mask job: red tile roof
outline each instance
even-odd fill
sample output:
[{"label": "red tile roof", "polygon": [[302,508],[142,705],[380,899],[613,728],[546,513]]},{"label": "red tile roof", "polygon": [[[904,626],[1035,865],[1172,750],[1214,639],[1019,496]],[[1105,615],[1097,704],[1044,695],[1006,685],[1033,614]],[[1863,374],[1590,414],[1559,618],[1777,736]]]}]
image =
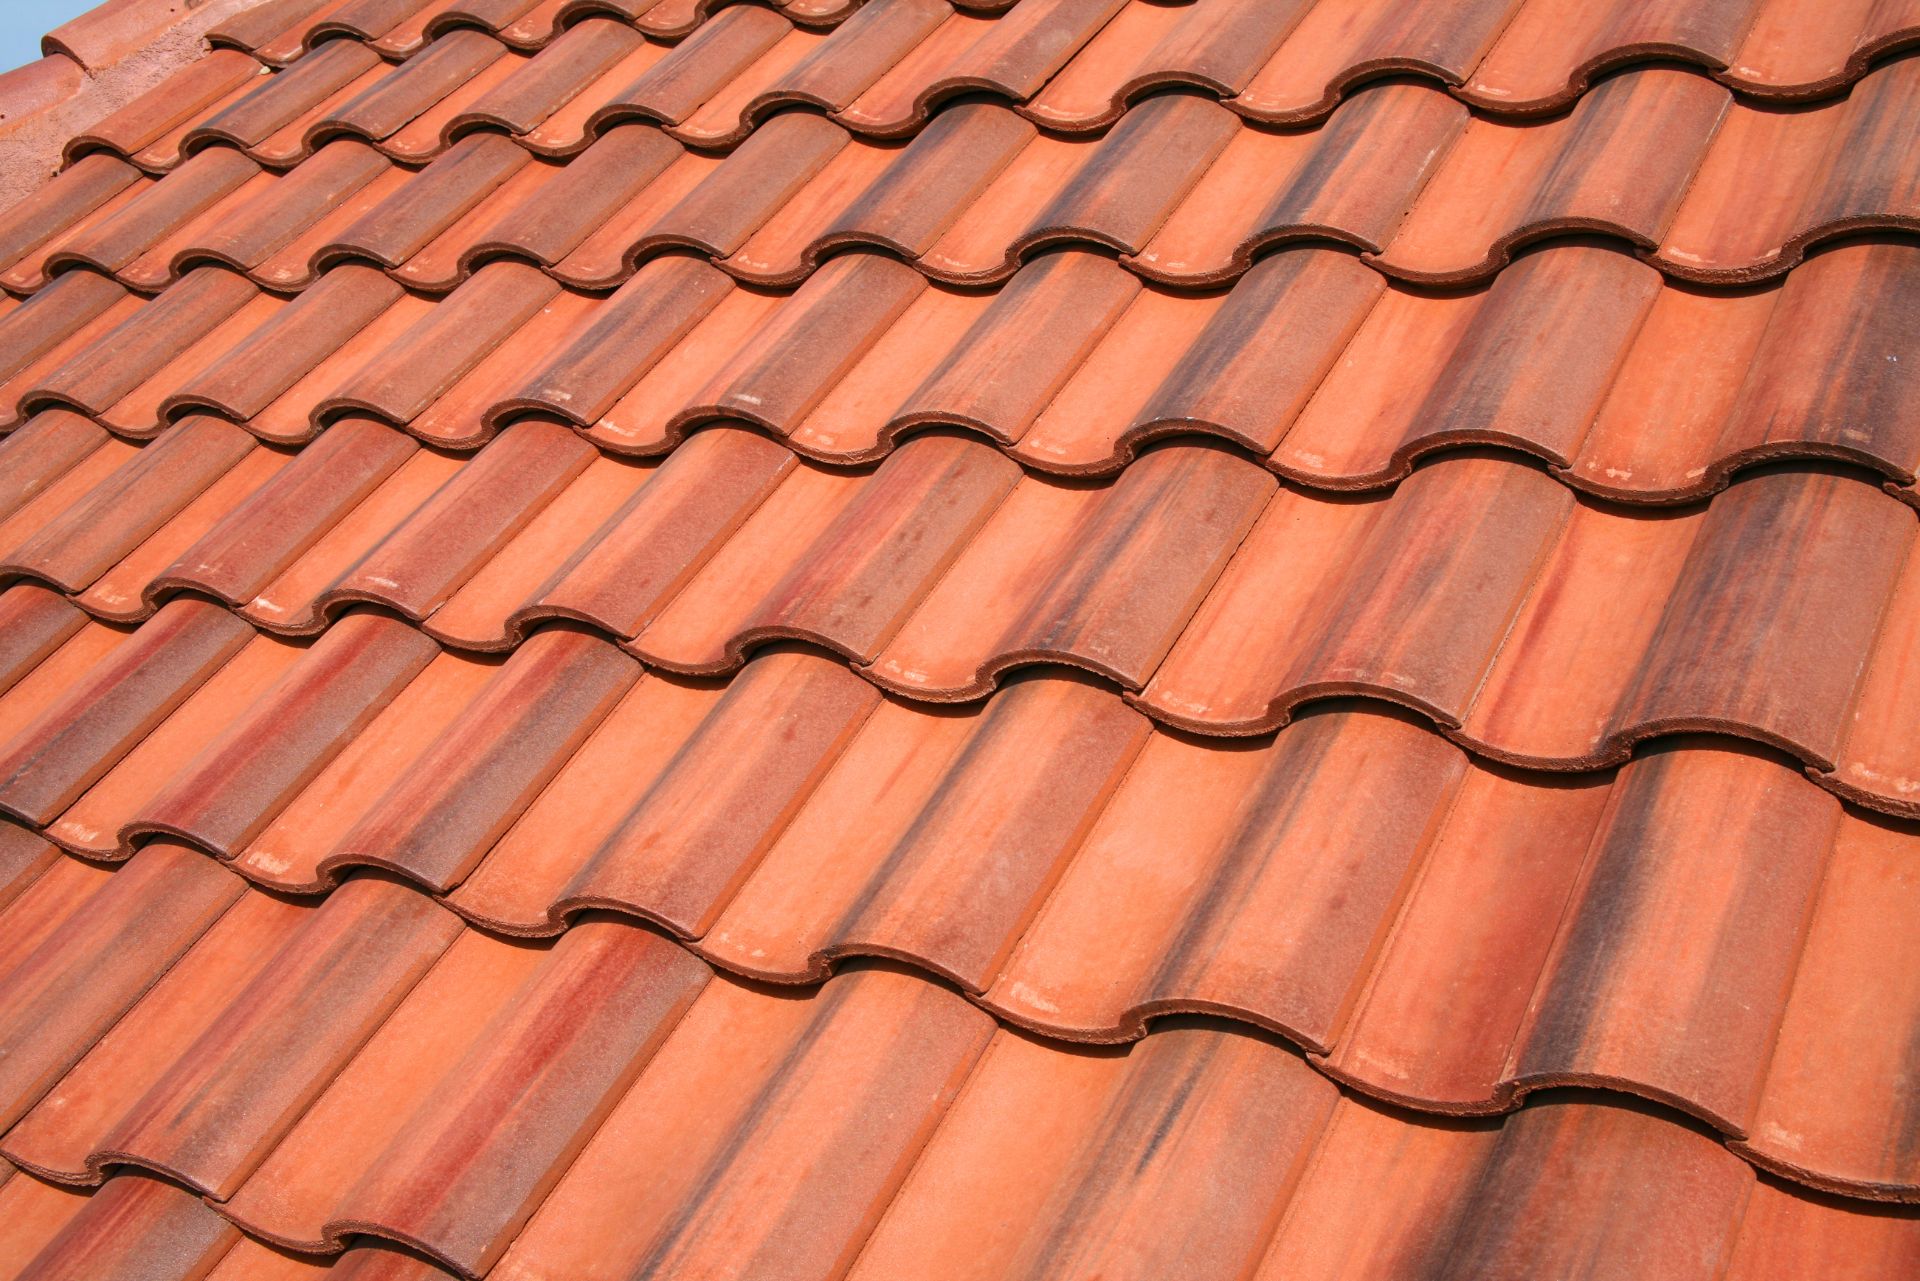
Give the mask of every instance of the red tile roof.
[{"label": "red tile roof", "polygon": [[1920,5],[1890,0],[1452,0],[262,0],[183,20],[173,0],[119,0],[55,34],[48,58],[169,75],[120,107],[49,93],[58,65],[0,79],[0,142],[57,138],[66,164],[0,210],[0,1281],[728,1278],[732,1281],[1397,1281],[1920,1278],[1920,497],[1920,55]]}]

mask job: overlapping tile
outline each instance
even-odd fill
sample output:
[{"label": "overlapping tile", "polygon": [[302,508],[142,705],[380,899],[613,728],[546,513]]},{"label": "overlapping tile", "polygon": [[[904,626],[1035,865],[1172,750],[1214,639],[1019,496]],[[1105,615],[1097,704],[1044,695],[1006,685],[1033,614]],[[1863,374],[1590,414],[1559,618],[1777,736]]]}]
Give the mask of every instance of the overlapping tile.
[{"label": "overlapping tile", "polygon": [[[652,261],[609,297],[573,292],[517,261],[491,262],[439,302],[414,295],[362,264],[337,265],[288,303],[216,267],[199,268],[155,302],[141,302],[91,274],[72,273],[0,321],[0,358],[18,422],[51,405],[75,408],[130,439],[184,429],[200,411],[222,415],[272,444],[301,444],[344,416],[371,415],[439,447],[470,450],[521,416],[565,419],[606,452],[657,456],[712,421],[745,420],[824,462],[867,463],[926,429],[960,428],[993,440],[1029,470],[1066,474],[1115,472],[1157,437],[1203,433],[1232,442],[1286,478],[1314,488],[1371,489],[1401,480],[1422,455],[1469,445],[1502,446],[1540,457],[1575,488],[1618,501],[1670,503],[1707,495],[1761,462],[1826,458],[1871,468],[1906,488],[1920,463],[1907,423],[1905,363],[1920,357],[1904,299],[1920,266],[1910,245],[1864,241],[1821,252],[1781,283],[1728,296],[1673,285],[1601,243],[1554,244],[1526,253],[1484,290],[1443,296],[1385,284],[1347,254],[1301,246],[1267,256],[1223,293],[1145,287],[1106,258],[1074,251],[1042,255],[992,294],[947,290],[880,254],[833,257],[790,295],[748,290],[684,256]],[[1543,319],[1574,308],[1591,318],[1577,342],[1529,339]],[[1022,350],[1021,335],[1046,323],[1062,341]],[[996,370],[992,395],[981,393],[983,361]]]},{"label": "overlapping tile", "polygon": [[[1264,469],[1217,446],[1177,442],[1148,450],[1112,481],[1091,485],[1023,474],[991,445],[944,435],[919,436],[869,473],[843,474],[811,465],[739,426],[703,430],[661,462],[618,460],[553,422],[522,422],[467,459],[424,450],[369,419],[345,418],[291,459],[215,419],[194,419],[141,450],[109,438],[0,524],[8,571],[62,590],[97,620],[213,616],[225,610],[175,594],[211,594],[259,628],[308,636],[357,603],[393,609],[455,649],[511,649],[546,619],[578,619],[651,666],[693,675],[734,671],[753,648],[786,638],[825,646],[882,686],[916,700],[974,700],[1021,665],[1065,662],[1116,683],[1156,720],[1208,735],[1267,732],[1312,700],[1355,693],[1407,704],[1481,755],[1532,767],[1575,769],[1616,762],[1647,737],[1699,729],[1743,735],[1795,754],[1841,794],[1895,814],[1912,814],[1913,753],[1901,728],[1912,700],[1913,511],[1839,469],[1763,469],[1695,508],[1649,515],[1579,500],[1539,469],[1497,455],[1453,455],[1425,465],[1387,494],[1358,499],[1278,486]],[[64,420],[43,418],[19,442],[53,441]],[[216,476],[205,462],[217,439],[236,462]],[[1359,582],[1395,584],[1393,592],[1356,593]],[[46,598],[23,584],[21,611]]]},{"label": "overlapping tile", "polygon": [[[358,865],[395,870],[491,928],[542,936],[605,909],[659,923],[729,971],[784,982],[817,982],[844,956],[896,956],[954,981],[993,1011],[1055,1036],[1108,1041],[1142,1036],[1146,1020],[1184,1011],[1226,1012],[1285,1034],[1359,1089],[1428,1110],[1498,1112],[1530,1090],[1573,1083],[1629,1089],[1701,1116],[1775,1169],[1856,1195],[1910,1197],[1920,1182],[1910,1152],[1859,1145],[1874,1121],[1913,1105],[1880,1062],[1897,1059],[1915,1008],[1891,971],[1885,1002],[1859,1000],[1839,976],[1885,952],[1850,928],[1850,900],[1870,897],[1893,941],[1912,932],[1899,913],[1912,833],[1844,809],[1776,756],[1718,741],[1673,739],[1609,776],[1517,776],[1474,761],[1412,718],[1346,703],[1315,710],[1276,735],[1231,746],[1154,730],[1105,688],[1041,670],[963,712],[887,700],[830,658],[786,650],[756,659],[725,684],[645,675],[607,642],[577,632],[542,630],[505,661],[443,654],[397,620],[351,614],[310,648],[257,639],[74,799],[35,818],[52,840],[95,856],[122,857],[141,832],[183,837],[266,885],[313,891]],[[1858,1118],[1833,1119],[1818,1141],[1801,1117],[1830,1116],[1819,1045],[1838,1035],[1859,1049]],[[62,653],[0,700],[0,718],[17,723],[69,669]],[[84,718],[57,707],[19,736],[31,745]],[[23,921],[66,880],[42,878],[8,912]],[[148,845],[130,866],[167,867],[183,855]],[[1441,1011],[1424,997],[1437,981],[1467,995]],[[291,708],[306,708],[307,731],[285,734]],[[1693,957],[1689,982],[1676,980],[1675,956]]]},{"label": "overlapping tile", "polygon": [[[119,1276],[100,1249],[133,1253],[168,1277],[150,1234],[163,1233],[184,1252],[180,1274],[307,1277],[325,1262],[272,1253],[260,1241],[342,1256],[349,1275],[438,1276],[419,1256],[379,1249],[377,1238],[405,1244],[465,1276],[665,1275],[723,1260],[736,1276],[786,1275],[799,1258],[812,1275],[893,1276],[908,1256],[931,1276],[1159,1275],[1166,1257],[1329,1278],[1365,1259],[1377,1276],[1537,1275],[1572,1251],[1588,1261],[1666,1259],[1662,1275],[1714,1277],[1734,1259],[1753,1277],[1792,1236],[1844,1242],[1864,1266],[1904,1267],[1920,1243],[1912,1212],[1857,1213],[1762,1180],[1712,1140],[1630,1101],[1571,1092],[1546,1095],[1500,1121],[1439,1120],[1388,1110],[1335,1087],[1284,1046],[1209,1018],[1177,1017],[1129,1048],[1072,1050],[1009,1031],[941,985],[883,965],[858,965],[809,992],[781,992],[717,975],[656,934],[596,919],[547,944],[509,941],[409,917],[406,969],[343,949],[342,915],[393,914],[416,892],[353,881],[319,906],[291,906],[248,891],[4,1138],[0,1150],[36,1169],[100,1186],[88,1196],[18,1172],[0,1185],[7,1232],[45,1275]],[[317,944],[331,963],[379,975],[315,1010],[337,1049],[297,1059],[271,1081],[232,1077],[246,1053],[235,1027],[272,1028],[282,1013],[253,996],[303,949]],[[175,1168],[180,1124],[202,1135],[200,1155],[228,1153],[212,1208],[175,1184],[117,1169],[101,1183],[90,1158]],[[191,1108],[168,1129],[130,1121],[182,1074],[240,1090],[223,1122],[206,1127]],[[1208,1179],[1224,1143],[1259,1179]],[[1629,1237],[1609,1212],[1628,1191],[1646,1201]],[[297,1092],[314,1100],[295,1121],[266,1107]],[[286,942],[263,963],[248,942],[279,934]]]},{"label": "overlapping tile", "polygon": [[467,31],[523,55],[540,51],[589,23],[619,21],[639,37],[694,46],[680,100],[697,85],[714,127],[740,131],[765,107],[802,104],[833,112],[849,124],[880,133],[910,132],[942,98],[967,90],[992,92],[1056,129],[1089,129],[1109,123],[1143,92],[1178,84],[1206,89],[1254,121],[1289,125],[1319,119],[1349,90],[1383,74],[1416,75],[1489,112],[1524,116],[1563,109],[1614,68],[1663,61],[1688,63],[1747,96],[1789,100],[1832,96],[1866,74],[1874,61],[1913,42],[1916,15],[1904,6],[1849,1],[1840,11],[1815,13],[1803,0],[1731,0],[1705,7],[1680,4],[1569,6],[1556,0],[1482,0],[1432,15],[1408,14],[1384,3],[1290,0],[1247,14],[1223,0],[1184,6],[1117,0],[1013,6],[992,0],[894,0],[857,6],[842,0],[714,6],[695,1],[584,3],[415,3],[395,26],[395,5],[360,13],[351,5],[268,6],[213,31],[213,38],[275,65],[292,65],[331,37],[352,37],[386,58],[415,59],[434,44]]},{"label": "overlapping tile", "polygon": [[[225,261],[273,288],[300,289],[335,260],[371,260],[414,288],[447,291],[490,255],[518,255],[578,287],[613,288],[658,253],[694,249],[750,283],[793,285],[846,244],[874,244],[947,283],[1000,282],[1048,245],[1107,246],[1142,275],[1183,286],[1225,282],[1245,273],[1255,252],[1288,239],[1347,242],[1390,277],[1429,283],[1485,282],[1526,242],[1576,232],[1606,233],[1674,278],[1721,284],[1779,276],[1818,242],[1859,231],[1911,231],[1917,214],[1896,131],[1920,80],[1920,60],[1904,59],[1874,71],[1843,102],[1809,110],[1748,105],[1697,74],[1665,67],[1612,75],[1555,120],[1526,125],[1482,116],[1429,87],[1390,82],[1360,88],[1315,128],[1277,133],[1249,127],[1207,96],[1180,89],[1149,94],[1095,137],[1042,133],[1007,106],[972,101],[945,107],[905,145],[864,138],[813,112],[778,112],[727,153],[687,150],[688,125],[651,122],[674,110],[629,106],[587,112],[577,97],[543,117],[514,86],[550,55],[590,54],[591,22],[486,91],[404,122],[406,78],[447,79],[435,58],[471,59],[452,43],[372,85],[290,133],[277,99],[293,92],[276,77],[182,137],[190,157],[155,181],[107,155],[89,155],[0,230],[15,290],[38,289],[48,273],[83,265],[153,291],[199,261]],[[332,41],[315,59],[364,47]]]},{"label": "overlapping tile", "polygon": [[5,1250],[39,1276],[584,1275],[1155,1275],[1194,1264],[1248,1275],[1537,1276],[1582,1266],[1742,1278],[1914,1266],[1914,1198],[1910,856],[1912,815],[1913,452],[1904,423],[1912,190],[1901,139],[1915,15],[1772,0],[1702,6],[1485,3],[1433,18],[1358,4],[619,0],[274,0],[224,34],[229,45],[70,144],[70,170],[0,220],[0,810],[3,1001]]}]

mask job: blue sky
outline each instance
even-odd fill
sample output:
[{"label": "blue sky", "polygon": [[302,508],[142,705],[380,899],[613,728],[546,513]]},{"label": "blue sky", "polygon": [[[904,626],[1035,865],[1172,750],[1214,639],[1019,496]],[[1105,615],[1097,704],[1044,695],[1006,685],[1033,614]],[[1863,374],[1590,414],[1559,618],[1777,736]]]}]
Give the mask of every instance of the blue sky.
[{"label": "blue sky", "polygon": [[39,39],[46,32],[95,6],[100,0],[0,0],[0,70],[12,69],[40,57]]}]

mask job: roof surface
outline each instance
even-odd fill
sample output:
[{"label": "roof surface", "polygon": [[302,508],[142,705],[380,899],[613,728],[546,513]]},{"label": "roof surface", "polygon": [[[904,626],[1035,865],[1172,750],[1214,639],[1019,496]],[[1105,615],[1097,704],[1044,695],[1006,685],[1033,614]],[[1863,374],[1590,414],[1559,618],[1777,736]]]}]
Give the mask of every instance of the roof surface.
[{"label": "roof surface", "polygon": [[1899,1281],[1920,1265],[1920,54],[1920,4],[1898,0],[1194,0],[268,0],[211,18],[136,0],[72,25],[171,61],[159,86],[109,114],[44,101],[44,70],[0,82],[0,117],[58,131],[64,167],[0,213],[0,1278],[142,1281],[413,1278],[1034,1281]]}]

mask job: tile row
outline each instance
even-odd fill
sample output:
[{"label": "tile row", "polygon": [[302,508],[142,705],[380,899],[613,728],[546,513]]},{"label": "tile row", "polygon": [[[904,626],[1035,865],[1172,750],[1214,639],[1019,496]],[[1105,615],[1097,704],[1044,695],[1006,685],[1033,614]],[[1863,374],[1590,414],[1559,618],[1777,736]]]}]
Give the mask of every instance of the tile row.
[{"label": "tile row", "polygon": [[[271,890],[324,891],[356,867],[397,872],[489,930],[543,937],[601,910],[653,921],[729,972],[777,983],[816,983],[845,957],[898,957],[950,980],[999,1015],[1052,1036],[1106,1043],[1143,1036],[1148,1020],[1183,1012],[1225,1013],[1290,1037],[1332,1075],[1374,1095],[1428,1110],[1472,1114],[1508,1110],[1529,1090],[1572,1084],[1628,1089],[1699,1115],[1773,1168],[1858,1195],[1920,1197],[1920,1149],[1883,1142],[1889,1123],[1920,1104],[1901,1063],[1920,1022],[1916,832],[1846,809],[1787,762],[1729,741],[1677,738],[1591,777],[1521,775],[1476,762],[1408,714],[1342,701],[1321,706],[1273,736],[1225,743],[1161,731],[1099,684],[1043,669],[962,710],[889,700],[833,659],[790,648],[761,655],[725,683],[652,674],[595,635],[545,629],[504,660],[443,651],[409,625],[383,615],[349,614],[312,645],[258,634],[214,606],[180,602],[131,637],[83,628],[0,695],[0,807],[86,858],[143,860],[148,837],[190,842]],[[82,922],[111,923],[110,898],[44,929],[23,896],[2,935],[100,952]],[[44,865],[43,840],[8,829],[17,878]],[[75,861],[62,878],[106,875]]]},{"label": "tile row", "polygon": [[[1820,1248],[1861,1277],[1899,1274],[1920,1246],[1914,1213],[1827,1200],[1763,1180],[1712,1137],[1637,1101],[1559,1091],[1496,1121],[1415,1118],[1346,1094],[1282,1044],[1209,1018],[1173,1018],[1130,1047],[1064,1048],[1008,1029],[946,987],[882,963],[863,963],[804,993],[770,989],[721,974],[657,935],[611,919],[587,919],[553,942],[513,941],[475,931],[413,889],[357,877],[313,907],[248,890],[215,865],[161,844],[103,881],[149,874],[198,908],[192,929],[119,921],[124,946],[167,971],[144,993],[85,988],[92,1022],[36,1023],[21,1043],[44,1077],[9,1106],[0,1152],[27,1172],[0,1185],[0,1203],[23,1202],[14,1224],[81,1222],[96,1203],[39,1181],[102,1186],[92,1197],[165,1203],[200,1226],[189,1248],[208,1261],[236,1239],[222,1220],[281,1248],[317,1255],[377,1237],[406,1244],[465,1277],[524,1278],[725,1275],[743,1277],[1157,1278],[1180,1266],[1197,1275],[1475,1277],[1559,1276],[1572,1260],[1675,1277],[1784,1276]],[[75,1233],[72,1247],[111,1250],[121,1234]]]},{"label": "tile row", "polygon": [[1229,289],[1198,295],[1149,286],[1107,257],[1073,251],[1043,254],[990,294],[944,288],[890,257],[862,252],[832,258],[791,294],[750,289],[694,258],[656,258],[608,297],[570,291],[523,262],[488,263],[441,300],[412,293],[368,266],[341,264],[291,300],[220,268],[200,268],[152,301],[90,272],[71,272],[0,318],[0,425],[34,435],[73,411],[130,440],[166,434],[183,415],[218,414],[270,444],[303,445],[345,414],[368,415],[441,449],[470,450],[527,416],[568,422],[606,452],[649,457],[670,451],[702,424],[748,421],[805,455],[836,464],[871,463],[929,428],[977,432],[1031,471],[1109,475],[1165,436],[1215,436],[1258,457],[1282,477],[1317,489],[1368,490],[1400,482],[1423,455],[1468,446],[1503,446],[1539,457],[1572,487],[1615,501],[1673,503],[1720,491],[1739,469],[1790,459],[1830,459],[1876,470],[1907,495],[1920,467],[1920,312],[1920,247],[1854,241],[1817,254],[1783,281],[1736,295],[1705,296],[1606,246],[1562,242],[1526,253],[1484,289],[1441,295],[1389,284],[1347,252],[1297,246],[1262,258]]},{"label": "tile row", "polygon": [[[1740,1173],[1690,1140],[1662,1135],[1632,1112],[1575,1098],[1535,1109],[1512,1134],[1413,1123],[1344,1098],[1335,1102],[1298,1173],[1282,1188],[1281,1224],[1263,1231],[1226,1219],[1229,1240],[1200,1254],[1209,1265],[1258,1264],[1256,1281],[1365,1275],[1387,1281],[1463,1281],[1466,1277],[1533,1278],[1580,1264],[1630,1269],[1644,1259],[1677,1281],[1794,1281],[1813,1274],[1839,1281],[1883,1281],[1920,1265],[1913,1218],[1814,1198],[1760,1178],[1739,1195]],[[440,1281],[456,1274],[376,1235],[355,1234],[336,1255],[293,1254],[246,1235],[201,1197],[136,1169],[119,1170],[96,1191],[40,1181],[0,1163],[0,1279],[19,1281]],[[911,1274],[962,1281],[1042,1276],[1085,1280],[1094,1265],[1115,1281],[1153,1277],[1111,1250],[1033,1244],[1016,1229],[997,1232],[986,1266],[1031,1267],[993,1274],[964,1260],[961,1238],[979,1239],[973,1214],[1001,1203],[994,1189],[966,1179],[948,1192],[916,1181],[884,1190],[920,1230],[936,1229],[932,1271]],[[1081,1088],[1098,1070],[1019,1060],[1023,1051],[996,1040],[990,1067],[975,1068],[999,1096],[955,1111],[951,1143],[999,1159],[992,1175],[1021,1175],[1023,1192],[1039,1181],[1030,1167],[1010,1168],[1026,1146],[978,1109],[1004,1101],[1027,1105],[1045,1087]],[[1147,1073],[1210,1084],[1200,1070],[1156,1064],[1127,1070],[1125,1101],[1098,1079],[1116,1154],[1074,1152],[1067,1175],[1089,1191],[1090,1209],[1138,1212],[1136,1182],[1163,1183],[1162,1172],[1125,1169],[1131,1109],[1165,1103],[1166,1087],[1147,1084]],[[836,1215],[820,1230],[844,1241],[852,1258],[820,1262],[818,1243],[789,1271],[761,1256],[743,1265],[723,1248],[724,1227],[699,1219],[672,1232],[675,1246],[624,1277],[661,1278],[669,1258],[733,1264],[725,1275],[747,1281],[839,1281],[873,1233]],[[1642,1252],[1604,1224],[1587,1161],[1605,1171],[1604,1194],[1618,1197],[1660,1236]],[[1033,1200],[1018,1207],[1022,1217],[1044,1203],[1054,1219],[1030,1231],[1074,1240],[1092,1233],[1080,1207]],[[511,1252],[494,1275],[536,1281],[611,1274],[553,1272],[542,1257]],[[1260,1208],[1203,1181],[1178,1207],[1255,1214]],[[777,1187],[795,1202],[837,1194],[817,1176],[786,1176]],[[1193,1138],[1165,1161],[1176,1177],[1197,1178],[1206,1161]],[[1340,1239],[1305,1215],[1361,1214],[1362,1235]],[[1436,1229],[1397,1208],[1402,1198],[1420,1213],[1460,1226],[1491,1215],[1496,1222]],[[756,1215],[756,1233],[806,1231],[796,1216],[772,1229]],[[889,1228],[883,1260],[900,1261],[899,1228]],[[1678,1208],[1673,1197],[1727,1192]],[[1531,1232],[1516,1220],[1528,1212],[1542,1215]],[[1659,1163],[1634,1153],[1649,1138]],[[649,1216],[637,1231],[659,1233],[659,1219]],[[617,1252],[623,1260],[640,1248],[623,1239]],[[1156,1215],[1142,1224],[1158,1232],[1170,1227]],[[1233,1106],[1207,1102],[1208,1120]],[[872,1279],[874,1266],[861,1261],[857,1276]],[[1165,1261],[1158,1249],[1146,1252],[1148,1266]],[[1467,1252],[1461,1264],[1447,1261],[1455,1247]],[[1373,1188],[1394,1200],[1368,1200]]]},{"label": "tile row", "polygon": [[[1127,0],[972,0],[812,0],[752,9],[642,0],[358,0],[354,3],[290,0],[307,14],[288,22],[289,4],[269,5],[212,31],[215,42],[284,66],[330,36],[352,36],[385,58],[409,58],[460,28],[488,33],[517,50],[534,53],[565,37],[576,24],[613,18],[654,39],[701,38],[716,24],[754,25],[767,33],[732,59],[709,53],[738,108],[761,97],[757,110],[798,103],[844,111],[861,94],[868,109],[849,116],[879,131],[909,131],[943,98],[968,91],[998,94],[1054,129],[1090,128],[1109,122],[1142,92],[1173,84],[1204,88],[1250,119],[1287,125],[1319,119],[1352,88],[1388,74],[1419,75],[1484,110],[1519,115],[1556,111],[1574,102],[1595,76],[1635,62],[1680,61],[1699,67],[1738,92],[1764,99],[1804,100],[1841,92],[1879,59],[1920,39],[1920,9],[1906,0],[1742,0],[1575,3],[1570,0],[1480,0],[1412,7],[1381,0],[1202,0],[1186,5]],[[842,92],[823,102],[813,85],[793,82],[792,68],[816,51],[835,65]]]},{"label": "tile row", "polygon": [[[790,285],[805,279],[826,255],[852,245],[885,249],[933,279],[964,285],[1003,282],[1034,254],[1063,243],[1104,248],[1147,279],[1192,286],[1230,282],[1271,245],[1300,239],[1353,245],[1375,269],[1406,282],[1452,284],[1489,280],[1527,242],[1586,231],[1619,238],[1669,277],[1723,285],[1780,275],[1823,239],[1870,230],[1912,231],[1920,211],[1901,127],[1920,107],[1920,57],[1893,62],[1867,77],[1844,103],[1807,111],[1732,105],[1724,88],[1681,69],[1632,70],[1602,82],[1568,115],[1541,124],[1472,119],[1459,103],[1425,86],[1391,82],[1362,88],[1315,129],[1276,132],[1248,127],[1212,100],[1182,91],[1148,96],[1100,137],[1046,135],[1006,107],[974,101],[949,106],[907,144],[870,141],[815,113],[783,112],[726,155],[694,152],[650,122],[614,122],[578,155],[551,160],[495,129],[465,133],[421,169],[397,162],[367,138],[331,134],[314,149],[274,111],[186,133],[208,143],[157,180],[107,152],[87,155],[0,219],[0,282],[16,294],[40,289],[52,272],[91,267],[151,293],[201,262],[223,262],[280,291],[302,289],[334,261],[371,261],[414,289],[446,291],[489,257],[523,258],[576,287],[611,288],[659,253],[695,251],[751,284]],[[339,108],[372,119],[385,109],[378,85]],[[216,119],[247,114],[248,96]],[[282,173],[260,160],[299,160]]]},{"label": "tile row", "polygon": [[[386,60],[410,59],[442,34],[461,29],[479,29],[521,52],[534,52],[554,41],[578,21],[615,17],[653,40],[672,42],[693,34],[734,7],[762,8],[802,27],[829,28],[856,13],[864,0],[265,0],[219,22],[207,31],[214,49],[240,51],[272,66],[286,66],[332,41],[361,41]],[[956,9],[978,15],[1008,9],[1017,0],[947,0]],[[1871,34],[1886,24],[1873,22],[1862,28],[1863,48],[1887,43],[1887,36]]]},{"label": "tile row", "polygon": [[508,651],[550,619],[586,623],[653,667],[694,675],[735,671],[751,649],[786,638],[823,646],[882,687],[919,701],[968,702],[1026,664],[1069,663],[1116,683],[1155,720],[1211,736],[1266,733],[1315,699],[1359,694],[1406,704],[1479,754],[1518,765],[1567,770],[1619,762],[1639,739],[1693,729],[1738,734],[1791,752],[1841,795],[1896,814],[1915,814],[1919,765],[1906,728],[1920,694],[1920,573],[1912,508],[1849,475],[1820,465],[1751,472],[1707,504],[1671,513],[1634,512],[1580,500],[1536,466],[1471,452],[1436,459],[1383,496],[1327,496],[1280,485],[1267,471],[1216,446],[1178,441],[1149,450],[1115,480],[1097,486],[1027,474],[990,445],[951,435],[918,436],[869,473],[810,465],[760,434],[725,425],[698,433],[663,460],[623,460],[553,423],[521,422],[467,459],[434,451],[368,418],[346,418],[291,456],[216,418],[193,418],[143,448],[73,416],[46,415],[11,439],[0,547],[8,613],[58,632],[199,610],[285,635],[313,635],[355,604],[392,609],[454,649]]}]

